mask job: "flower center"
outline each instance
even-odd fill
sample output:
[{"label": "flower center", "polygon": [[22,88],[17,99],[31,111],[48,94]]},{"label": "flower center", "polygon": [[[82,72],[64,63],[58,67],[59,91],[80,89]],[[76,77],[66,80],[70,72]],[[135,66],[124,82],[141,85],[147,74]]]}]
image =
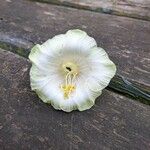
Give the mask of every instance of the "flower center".
[{"label": "flower center", "polygon": [[64,98],[67,99],[68,99],[70,95],[75,89],[76,88],[75,83],[75,79],[78,73],[78,69],[77,65],[71,62],[68,62],[62,65],[63,71],[64,71],[66,75],[65,76],[65,84],[60,86],[62,87],[61,88],[64,94]]}]

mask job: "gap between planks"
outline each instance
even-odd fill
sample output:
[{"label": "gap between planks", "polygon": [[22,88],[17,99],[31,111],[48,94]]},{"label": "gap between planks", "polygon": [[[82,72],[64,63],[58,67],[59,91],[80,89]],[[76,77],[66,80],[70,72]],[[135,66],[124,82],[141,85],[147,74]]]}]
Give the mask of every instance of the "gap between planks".
[{"label": "gap between planks", "polygon": [[[149,87],[147,87],[144,85],[138,83],[134,83],[127,80],[123,77],[117,74],[114,77],[111,81],[106,89],[122,94],[128,97],[130,97],[135,100],[140,101],[140,102],[145,104],[150,105],[150,98]],[[33,42],[19,39],[15,39],[12,41],[21,41],[14,43],[9,41],[9,44],[8,42],[0,41],[0,47],[6,50],[10,51],[23,57],[28,59],[28,56],[30,52],[29,48],[30,50],[34,44]]]}]

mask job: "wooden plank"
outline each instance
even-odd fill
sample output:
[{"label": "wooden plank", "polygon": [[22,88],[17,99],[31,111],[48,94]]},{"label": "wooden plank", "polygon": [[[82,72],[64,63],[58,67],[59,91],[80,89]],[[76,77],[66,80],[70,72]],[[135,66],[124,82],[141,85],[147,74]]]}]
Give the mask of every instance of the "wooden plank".
[{"label": "wooden plank", "polygon": [[36,150],[49,150],[74,149],[79,150],[83,149],[106,150],[116,149],[127,150],[131,149],[138,150],[150,150],[150,107],[137,102],[125,97],[106,90],[104,90],[102,95],[96,101],[96,105],[90,110],[82,112],[75,111],[69,114],[61,111],[55,111],[52,107],[41,102],[35,93],[30,91],[29,74],[29,69],[31,65],[26,59],[7,51],[0,49],[0,95],[1,99],[0,104],[0,145],[1,149],[10,150],[14,150],[18,149],[25,150],[29,149]]},{"label": "wooden plank", "polygon": [[150,1],[148,0],[33,0],[35,1],[46,2],[48,3],[62,5],[76,8],[81,9],[85,9],[93,11],[100,12],[108,14],[112,14],[121,16],[125,16],[139,19],[150,20]]},{"label": "wooden plank", "polygon": [[[60,7],[52,5],[49,5],[27,1],[16,0],[14,1],[2,1],[0,9],[1,18],[0,25],[0,46],[6,48],[10,47],[9,49],[18,53],[23,56],[27,56],[32,46],[37,43],[41,43],[57,34],[64,33],[68,30],[74,28],[78,28],[86,31],[89,35],[93,36],[96,40],[99,46],[103,47],[109,53],[110,57],[115,63],[117,65],[118,73],[133,82],[143,87],[146,87],[147,91],[150,91],[149,84],[150,86],[150,59],[150,55],[149,51],[150,45],[149,41],[150,37],[150,22],[144,21],[115,16],[106,15],[82,10],[78,10],[64,7]],[[16,46],[12,48],[10,45]]]}]

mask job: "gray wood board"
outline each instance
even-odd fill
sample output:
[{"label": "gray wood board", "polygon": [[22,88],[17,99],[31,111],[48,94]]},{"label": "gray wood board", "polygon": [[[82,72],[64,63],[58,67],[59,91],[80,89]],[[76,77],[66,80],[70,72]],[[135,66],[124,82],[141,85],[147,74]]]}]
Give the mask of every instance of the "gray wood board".
[{"label": "gray wood board", "polygon": [[53,4],[57,4],[66,6],[73,7],[80,9],[85,9],[93,11],[100,12],[104,13],[117,15],[131,17],[139,19],[150,20],[150,1],[148,0],[33,0],[36,1],[45,2]]},{"label": "gray wood board", "polygon": [[0,148],[3,150],[60,150],[66,150],[70,149],[77,150],[93,149],[94,150],[110,150],[114,149],[129,150],[150,150],[150,107],[146,105],[137,102],[125,97],[106,90],[104,90],[102,95],[96,100],[96,105],[91,108],[90,110],[82,112],[75,111],[71,113],[65,113],[61,111],[55,111],[52,107],[41,102],[35,93],[30,90],[29,71],[31,64],[24,58],[7,51],[0,49],[0,98],[1,96],[0,105]]},{"label": "gray wood board", "polygon": [[[17,49],[17,54],[26,55],[29,53],[29,50],[34,44],[43,42],[57,34],[64,33],[69,29],[78,28],[86,31],[87,33],[95,38],[99,46],[103,47],[109,54],[110,58],[114,61],[118,69],[117,73],[132,81],[142,84],[149,87],[150,83],[150,40],[150,22],[133,19],[128,18],[95,13],[93,12],[57,6],[44,4],[35,2],[19,0],[13,1],[1,1],[0,14],[1,19],[0,22],[0,46],[3,47],[4,43],[20,45],[24,47],[28,48],[28,52],[21,49]],[[16,49],[12,49],[10,50],[15,51]]]}]

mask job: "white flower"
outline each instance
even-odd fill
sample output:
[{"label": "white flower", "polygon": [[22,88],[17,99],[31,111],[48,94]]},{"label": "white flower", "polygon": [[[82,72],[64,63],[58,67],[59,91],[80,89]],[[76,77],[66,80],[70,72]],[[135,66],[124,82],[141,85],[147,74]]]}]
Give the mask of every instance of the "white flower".
[{"label": "white flower", "polygon": [[89,36],[83,31],[77,29],[73,30],[70,30],[65,34],[58,35],[47,41],[43,44],[34,46],[31,51],[29,58],[32,62],[32,66],[30,72],[31,87],[45,103],[49,103],[56,109],[62,110],[68,112],[72,111],[77,109],[81,111],[91,108],[94,104],[96,98],[100,95],[102,91],[109,83],[111,79],[115,74],[116,68],[113,62],[109,58],[105,50],[97,46],[96,42],[93,38]]}]

